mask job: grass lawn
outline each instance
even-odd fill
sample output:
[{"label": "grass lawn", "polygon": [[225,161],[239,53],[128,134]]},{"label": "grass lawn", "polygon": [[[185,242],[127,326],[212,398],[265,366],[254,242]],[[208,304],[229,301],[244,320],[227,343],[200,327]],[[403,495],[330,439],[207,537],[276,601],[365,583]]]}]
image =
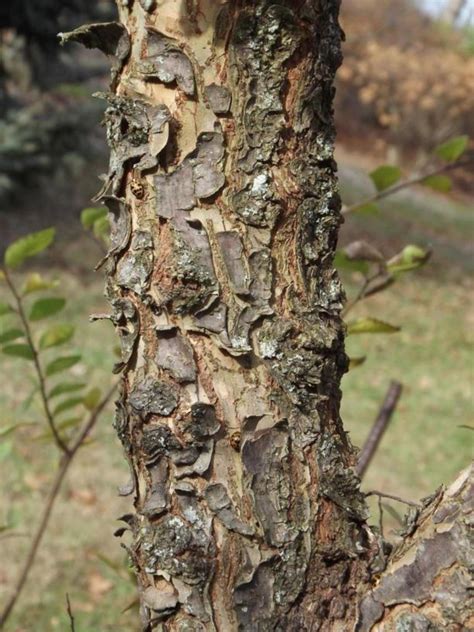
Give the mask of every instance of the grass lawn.
[{"label": "grass lawn", "polygon": [[[472,434],[459,425],[472,424],[473,400],[473,368],[470,350],[474,320],[470,274],[474,264],[469,248],[473,233],[474,217],[463,205],[415,192],[388,203],[381,217],[348,219],[341,240],[368,238],[381,246],[388,256],[406,243],[430,244],[434,249],[433,264],[419,274],[407,275],[394,286],[357,307],[351,316],[370,315],[403,326],[399,334],[350,336],[347,343],[349,356],[367,355],[367,362],[344,377],[343,418],[355,444],[362,445],[391,379],[403,382],[404,393],[391,425],[363,483],[364,489],[375,489],[415,499],[432,492],[440,483],[449,481],[472,457]],[[134,597],[123,563],[125,554],[112,534],[117,526],[115,519],[129,509],[129,500],[117,498],[116,487],[126,481],[128,473],[111,426],[112,407],[103,416],[90,444],[83,448],[71,470],[45,540],[8,630],[15,632],[35,630],[67,630],[66,593],[70,596],[78,632],[137,630],[135,610],[122,613]],[[15,529],[1,534],[0,600],[5,601],[39,516],[57,456],[50,442],[33,440],[37,432],[29,426],[0,439],[0,475],[3,483],[0,523],[13,522]],[[111,325],[103,321],[89,324],[88,313],[107,311],[102,295],[102,281],[85,274],[82,280],[69,272],[57,271],[68,306],[60,319],[77,323],[74,349],[83,354],[81,363],[71,370],[77,377],[106,389],[110,383],[115,338]],[[31,389],[32,367],[26,362],[1,356],[2,388],[0,394],[1,426],[6,427],[14,420],[38,421],[38,406],[35,400],[26,411],[22,406]],[[363,186],[354,185],[354,169],[343,170],[343,191],[348,203],[363,195]],[[87,258],[81,241],[70,246],[69,257],[73,265]],[[349,294],[355,290],[360,280],[352,275],[344,280]],[[5,288],[0,286],[0,301],[5,299]],[[4,330],[8,323],[2,318],[0,325]]]}]

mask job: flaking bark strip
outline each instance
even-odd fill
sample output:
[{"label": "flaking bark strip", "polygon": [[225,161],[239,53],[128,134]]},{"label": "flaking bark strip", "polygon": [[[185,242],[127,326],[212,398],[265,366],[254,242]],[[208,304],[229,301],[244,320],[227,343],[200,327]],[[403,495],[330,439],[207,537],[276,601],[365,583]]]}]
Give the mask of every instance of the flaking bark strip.
[{"label": "flaking bark strip", "polygon": [[119,73],[125,61],[130,54],[131,46],[129,34],[124,25],[118,22],[112,22],[108,23],[101,23],[86,25],[80,27],[71,32],[65,33],[60,33],[59,37],[62,45],[72,41],[80,43],[89,48],[95,48],[100,50],[112,59],[111,70],[111,88],[114,89],[118,78]]}]

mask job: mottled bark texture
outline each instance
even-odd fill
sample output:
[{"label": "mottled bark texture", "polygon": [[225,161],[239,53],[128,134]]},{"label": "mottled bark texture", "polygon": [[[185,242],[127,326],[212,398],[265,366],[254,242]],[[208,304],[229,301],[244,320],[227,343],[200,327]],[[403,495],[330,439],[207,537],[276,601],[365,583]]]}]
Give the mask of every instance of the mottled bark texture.
[{"label": "mottled bark texture", "polygon": [[109,103],[105,118],[111,151],[110,169],[99,197],[108,205],[112,224],[111,247],[107,259],[107,292],[121,341],[122,359],[115,369],[124,373],[115,424],[131,467],[131,483],[122,492],[134,494],[135,513],[123,518],[134,534],[130,554],[137,571],[144,629],[170,631],[245,631],[354,630],[359,604],[381,563],[378,540],[366,525],[366,506],[353,470],[354,452],[339,420],[340,379],[347,367],[340,313],[343,296],[332,262],[341,216],[333,156],[333,78],[341,59],[337,0],[140,1],[119,3],[121,24],[91,26],[70,35],[113,56],[113,93],[102,95]]},{"label": "mottled bark texture", "polygon": [[424,500],[419,510],[412,510],[407,517],[403,541],[393,552],[386,570],[378,580],[376,587],[364,597],[360,607],[360,620],[357,628],[359,632],[372,631],[405,632],[467,632],[474,629],[474,601],[472,591],[472,570],[474,566],[473,532],[474,514],[474,480],[472,468],[468,468],[460,474],[456,481],[447,489],[442,488],[430,497]]}]

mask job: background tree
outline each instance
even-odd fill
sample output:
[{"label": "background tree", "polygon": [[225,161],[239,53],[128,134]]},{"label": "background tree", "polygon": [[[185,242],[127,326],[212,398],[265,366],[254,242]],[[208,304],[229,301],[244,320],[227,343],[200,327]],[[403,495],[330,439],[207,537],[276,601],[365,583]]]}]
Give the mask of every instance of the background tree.
[{"label": "background tree", "polygon": [[235,630],[373,629],[373,625],[394,626],[466,625],[469,617],[465,564],[467,520],[460,510],[468,484],[466,474],[446,494],[439,492],[412,515],[404,543],[372,592],[368,592],[385,565],[382,539],[366,525],[366,505],[353,469],[354,453],[339,419],[340,379],[347,367],[340,314],[343,296],[332,262],[341,216],[333,158],[332,83],[340,58],[337,1],[280,2],[176,3],[164,0],[157,9],[154,2],[119,3],[122,23],[90,25],[63,37],[99,47],[114,58],[112,88],[105,117],[112,156],[101,198],[108,205],[112,225],[111,248],[105,260],[112,320],[121,334],[122,358],[115,371],[124,371],[115,424],[130,464],[136,514],[123,516],[134,537],[129,553],[137,571],[144,629],[174,630]]}]

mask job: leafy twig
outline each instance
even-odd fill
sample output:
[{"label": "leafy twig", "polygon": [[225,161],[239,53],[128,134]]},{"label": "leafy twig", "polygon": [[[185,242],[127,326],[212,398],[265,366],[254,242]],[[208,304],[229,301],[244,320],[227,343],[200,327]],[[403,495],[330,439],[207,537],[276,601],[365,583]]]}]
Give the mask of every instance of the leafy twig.
[{"label": "leafy twig", "polygon": [[83,425],[77,436],[68,449],[64,454],[49,493],[40,522],[37,528],[32,542],[13,592],[0,617],[0,627],[4,626],[12,611],[18,599],[27,579],[30,570],[34,562],[39,547],[49,522],[54,505],[68,470],[77,452],[95,425],[100,415],[112,397],[118,384],[114,384],[106,394],[102,400],[91,413]]},{"label": "leafy twig", "polygon": [[362,201],[343,207],[342,214],[346,215],[351,213],[368,204],[373,203],[392,195],[404,189],[423,182],[425,179],[471,164],[474,160],[473,156],[462,160],[441,166],[425,173],[405,180],[385,189]]},{"label": "leafy twig", "polygon": [[3,271],[6,282],[15,300],[17,308],[17,312],[22,322],[25,331],[25,335],[32,352],[34,364],[38,379],[41,398],[46,418],[56,444],[63,453],[69,454],[71,449],[62,439],[57,429],[54,421],[54,417],[50,408],[46,387],[46,381],[40,361],[38,351],[34,343],[30,326],[24,310],[22,299],[17,290],[9,274],[7,267]]}]

